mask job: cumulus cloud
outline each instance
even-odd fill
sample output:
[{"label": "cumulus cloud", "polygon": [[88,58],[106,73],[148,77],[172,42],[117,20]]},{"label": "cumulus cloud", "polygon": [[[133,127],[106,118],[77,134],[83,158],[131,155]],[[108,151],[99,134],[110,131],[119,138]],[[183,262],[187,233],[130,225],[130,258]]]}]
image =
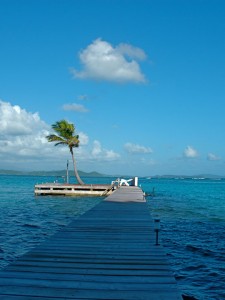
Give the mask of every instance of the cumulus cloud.
[{"label": "cumulus cloud", "polygon": [[122,55],[124,55],[128,57],[129,58],[135,58],[139,60],[145,60],[147,57],[145,53],[142,49],[135,47],[132,46],[128,44],[122,43],[116,47],[116,50]]},{"label": "cumulus cloud", "polygon": [[17,160],[19,157],[36,158],[44,157],[51,153],[51,150],[45,137],[49,132],[50,126],[40,119],[38,113],[32,113],[28,112],[17,105],[14,106],[7,102],[0,100],[0,113],[1,117],[0,122],[0,156],[4,161],[8,159],[13,160],[13,159]]},{"label": "cumulus cloud", "polygon": [[183,154],[185,158],[194,158],[198,157],[198,153],[197,150],[196,150],[192,147],[191,146],[187,146],[185,149]]},{"label": "cumulus cloud", "polygon": [[95,140],[93,143],[93,148],[91,152],[91,155],[93,159],[104,160],[108,161],[117,160],[120,156],[120,155],[112,150],[109,150],[102,148],[101,143],[99,141]]},{"label": "cumulus cloud", "polygon": [[79,57],[81,63],[84,68],[80,71],[72,68],[71,71],[75,78],[86,79],[103,80],[117,82],[145,82],[146,80],[144,75],[141,71],[140,67],[137,60],[142,60],[146,59],[146,55],[142,49],[132,46],[128,44],[121,44],[116,47],[114,47],[109,43],[100,39],[96,39],[93,43],[88,46],[87,48],[80,52]]},{"label": "cumulus cloud", "polygon": [[92,152],[93,157],[95,157],[100,156],[98,155],[102,153],[102,149],[101,145],[99,141],[95,140],[93,143],[93,147]]},{"label": "cumulus cloud", "polygon": [[25,110],[21,108],[17,105],[12,106],[10,103],[0,100],[0,135],[16,136],[17,135],[28,135],[39,129],[40,127],[46,129],[49,127],[40,119],[38,113],[29,113]]},{"label": "cumulus cloud", "polygon": [[[61,161],[64,157],[69,156],[67,147],[58,147],[54,153],[53,151],[54,143],[49,143],[46,138],[52,131],[50,126],[40,119],[38,113],[33,113],[29,112],[17,105],[13,105],[9,103],[0,100],[0,113],[1,117],[0,122],[0,157],[5,161],[13,161],[11,160],[19,161],[19,159],[40,160],[40,164],[44,160],[54,158]],[[82,132],[78,132],[81,146],[88,144],[88,136]]]},{"label": "cumulus cloud", "polygon": [[82,113],[84,112],[88,112],[88,109],[84,107],[84,105],[73,103],[71,104],[67,104],[63,105],[63,110],[67,111],[71,111],[82,112]]},{"label": "cumulus cloud", "polygon": [[[51,126],[42,121],[37,113],[29,112],[17,105],[13,105],[9,103],[0,100],[0,113],[1,117],[0,122],[0,155],[1,167],[15,169],[19,166],[23,169],[59,169],[64,167],[65,161],[69,158],[70,160],[70,154],[67,147],[59,146],[54,148],[54,143],[49,143],[46,138],[46,136],[53,132]],[[89,145],[89,138],[87,134],[82,131],[78,132],[80,143],[80,147],[76,149],[76,156],[79,162],[86,161],[111,161],[119,158],[120,156],[112,150],[108,150],[102,147],[99,141],[94,142],[93,147]]]},{"label": "cumulus cloud", "polygon": [[144,154],[151,153],[153,152],[151,148],[149,147],[142,146],[137,144],[129,143],[127,143],[124,145],[124,149],[129,153],[133,154],[144,153]]},{"label": "cumulus cloud", "polygon": [[79,134],[79,136],[80,146],[85,145],[87,145],[89,141],[89,139],[88,135],[82,132],[77,133]]},{"label": "cumulus cloud", "polygon": [[222,159],[216,155],[212,153],[208,153],[207,158],[209,161],[217,161]]}]

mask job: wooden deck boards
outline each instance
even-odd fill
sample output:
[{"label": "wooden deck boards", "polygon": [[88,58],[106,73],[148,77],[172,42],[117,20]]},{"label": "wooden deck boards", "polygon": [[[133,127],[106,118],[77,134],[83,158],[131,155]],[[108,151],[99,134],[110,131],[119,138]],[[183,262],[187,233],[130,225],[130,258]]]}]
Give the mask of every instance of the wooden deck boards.
[{"label": "wooden deck boards", "polygon": [[155,246],[155,236],[151,219],[141,189],[133,187],[122,187],[104,201],[74,221],[65,228],[20,258],[0,273],[0,299],[16,300],[41,299],[47,300],[58,299],[125,299],[130,300],[135,299],[163,299],[182,299],[178,291],[177,286],[162,246]]}]

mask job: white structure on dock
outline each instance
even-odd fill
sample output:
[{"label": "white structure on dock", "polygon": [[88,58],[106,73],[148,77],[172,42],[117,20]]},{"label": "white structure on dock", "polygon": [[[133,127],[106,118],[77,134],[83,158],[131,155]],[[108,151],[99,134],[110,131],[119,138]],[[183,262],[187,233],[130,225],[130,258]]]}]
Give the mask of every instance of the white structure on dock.
[{"label": "white structure on dock", "polygon": [[128,180],[121,178],[122,179],[118,178],[114,181],[111,182],[112,185],[117,185],[118,187],[121,186],[138,186],[138,177],[133,177],[135,178],[128,179]]}]

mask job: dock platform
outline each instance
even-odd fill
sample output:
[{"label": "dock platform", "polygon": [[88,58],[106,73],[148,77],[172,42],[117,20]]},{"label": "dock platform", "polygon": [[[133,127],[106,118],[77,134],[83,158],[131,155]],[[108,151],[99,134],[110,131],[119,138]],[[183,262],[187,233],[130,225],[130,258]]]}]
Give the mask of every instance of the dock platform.
[{"label": "dock platform", "polygon": [[82,184],[84,185],[76,184],[69,184],[63,183],[65,184],[53,183],[44,183],[42,184],[36,184],[34,190],[35,195],[40,196],[52,195],[73,196],[103,196],[110,195],[116,187],[112,185],[102,184]]},{"label": "dock platform", "polygon": [[0,299],[15,300],[36,300],[41,299],[45,300],[62,299],[86,299],[135,300],[139,299],[148,300],[181,300],[182,298],[177,288],[176,282],[169,265],[163,247],[155,245],[155,236],[152,219],[149,213],[142,190],[137,187],[120,187],[110,196],[60,231],[4,269],[0,274]]}]

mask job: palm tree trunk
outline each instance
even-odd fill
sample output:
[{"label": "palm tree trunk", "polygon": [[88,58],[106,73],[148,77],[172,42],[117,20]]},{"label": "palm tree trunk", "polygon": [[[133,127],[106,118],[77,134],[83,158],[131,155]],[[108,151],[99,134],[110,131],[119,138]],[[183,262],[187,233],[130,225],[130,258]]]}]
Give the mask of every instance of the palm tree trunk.
[{"label": "palm tree trunk", "polygon": [[77,180],[80,185],[84,184],[84,183],[81,179],[77,170],[76,165],[75,159],[74,156],[73,151],[71,148],[71,152],[73,163],[75,176]]}]

